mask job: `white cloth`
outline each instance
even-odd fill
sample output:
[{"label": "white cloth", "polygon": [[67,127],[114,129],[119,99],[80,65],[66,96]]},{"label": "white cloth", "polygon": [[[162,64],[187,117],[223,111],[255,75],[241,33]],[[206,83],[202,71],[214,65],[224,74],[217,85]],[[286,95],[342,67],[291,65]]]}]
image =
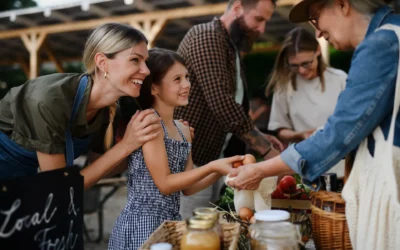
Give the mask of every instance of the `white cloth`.
[{"label": "white cloth", "polygon": [[[323,128],[330,115],[333,114],[339,95],[345,88],[346,84],[347,74],[343,71],[329,67],[324,71],[325,87],[325,91],[322,93],[320,78],[318,77],[311,80],[306,80],[297,75],[296,80],[298,89],[294,92],[292,85],[288,84],[285,90],[275,92],[273,98],[270,119],[268,126],[269,130],[275,130],[285,128],[298,132],[319,128]],[[344,161],[342,160],[328,171],[332,173],[336,173],[339,178],[344,176]]]},{"label": "white cloth", "polygon": [[[245,207],[256,211],[257,212],[265,210],[270,210],[272,205],[271,194],[276,189],[277,181],[277,177],[269,177],[262,180],[257,190],[238,190],[234,189],[234,199],[235,211],[239,212],[241,208]],[[233,180],[237,177],[229,177],[229,175],[225,177],[225,182],[227,186],[229,181]]]},{"label": "white cloth", "polygon": [[[396,115],[393,115],[388,137],[386,142],[382,131],[379,126],[374,130],[373,135],[375,142],[375,147],[374,156],[370,155],[367,145],[368,142],[366,138],[359,146],[353,166],[352,170],[343,190],[342,195],[346,202],[346,217],[349,228],[350,237],[353,249],[374,250],[391,250],[400,248],[400,182],[400,156],[398,149],[393,146]],[[399,65],[395,95],[394,110],[392,114],[398,114],[400,102],[400,63]],[[400,40],[400,27],[392,25],[385,25],[379,29],[389,29],[394,30]]]}]

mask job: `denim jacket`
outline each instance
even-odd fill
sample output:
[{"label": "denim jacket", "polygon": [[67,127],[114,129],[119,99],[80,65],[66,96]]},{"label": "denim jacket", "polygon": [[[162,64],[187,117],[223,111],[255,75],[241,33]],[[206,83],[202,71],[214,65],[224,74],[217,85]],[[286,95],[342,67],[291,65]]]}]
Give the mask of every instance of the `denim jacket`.
[{"label": "denim jacket", "polygon": [[[345,90],[339,96],[334,112],[329,118],[323,129],[318,131],[315,135],[299,143],[292,145],[280,155],[282,160],[292,169],[302,177],[304,183],[309,184],[318,181],[318,177],[327,171],[347,155],[350,151],[355,150],[364,139],[368,137],[368,146],[370,153],[374,155],[374,141],[371,133],[379,125],[387,138],[393,111],[394,96],[399,59],[399,44],[397,36],[393,31],[383,30],[376,31],[376,29],[385,24],[392,24],[400,26],[400,16],[395,14],[390,7],[384,6],[376,12],[371,21],[364,39],[357,47],[353,56]],[[397,115],[394,144],[400,147],[400,119]]]}]

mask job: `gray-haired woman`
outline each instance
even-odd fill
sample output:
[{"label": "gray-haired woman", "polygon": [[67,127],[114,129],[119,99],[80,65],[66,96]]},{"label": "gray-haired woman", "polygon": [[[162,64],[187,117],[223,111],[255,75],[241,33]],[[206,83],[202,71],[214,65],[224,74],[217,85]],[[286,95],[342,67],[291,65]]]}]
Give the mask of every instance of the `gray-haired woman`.
[{"label": "gray-haired woman", "polygon": [[[92,140],[101,142],[93,148],[102,147],[104,142],[105,153],[95,161],[80,172],[84,177],[84,185],[87,189],[103,177],[119,170],[116,166],[132,152],[162,132],[159,118],[154,115],[152,109],[135,114],[127,126],[125,134],[122,140],[112,147],[113,141],[113,123],[116,115],[117,101],[120,97],[125,96],[137,97],[140,93],[140,87],[143,81],[150,72],[147,67],[145,61],[148,57],[147,40],[141,32],[129,26],[116,23],[108,23],[96,28],[88,38],[84,52],[83,59],[87,72],[83,74],[54,74],[40,77],[33,79],[18,87],[11,89],[8,93],[0,102],[0,179],[5,179],[20,176],[36,175],[39,167],[42,172],[72,165],[73,159],[77,157],[83,152],[93,149],[90,145]],[[96,152],[103,151],[96,148]]]},{"label": "gray-haired woman", "polygon": [[399,104],[399,99],[394,103],[399,62],[399,40],[397,34],[400,24],[400,17],[387,5],[389,1],[379,0],[306,0],[301,2],[292,9],[289,17],[292,22],[309,22],[316,28],[317,36],[326,38],[337,50],[355,49],[345,89],[339,97],[334,113],[329,118],[323,129],[308,139],[291,146],[279,156],[267,161],[233,170],[232,176],[238,176],[229,184],[241,189],[255,189],[263,178],[270,176],[299,173],[307,184],[315,183],[321,174],[327,171],[350,152],[358,148],[354,167],[343,191],[346,202],[346,213],[353,247],[357,249],[394,249],[400,245],[400,205],[399,201],[400,165],[396,158],[400,158],[400,118],[397,113]]}]

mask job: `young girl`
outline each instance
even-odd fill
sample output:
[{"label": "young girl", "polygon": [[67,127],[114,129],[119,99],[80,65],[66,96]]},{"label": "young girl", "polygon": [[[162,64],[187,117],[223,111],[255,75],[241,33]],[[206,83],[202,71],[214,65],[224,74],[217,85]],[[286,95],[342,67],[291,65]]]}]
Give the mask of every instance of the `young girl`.
[{"label": "young girl", "polygon": [[161,117],[164,136],[160,136],[146,143],[139,149],[132,153],[129,158],[128,189],[128,200],[126,206],[116,222],[111,235],[109,245],[109,250],[124,249],[138,249],[161,223],[166,220],[182,220],[179,214],[180,202],[180,190],[185,195],[191,195],[207,187],[215,182],[223,175],[227,175],[232,168],[231,162],[243,160],[243,156],[237,156],[225,159],[216,160],[194,170],[190,151],[192,138],[188,127],[173,119],[174,107],[187,105],[190,88],[190,84],[188,80],[188,73],[184,61],[177,53],[162,49],[151,49],[147,65],[151,73],[143,83],[138,100],[142,108],[153,108],[155,113]]}]

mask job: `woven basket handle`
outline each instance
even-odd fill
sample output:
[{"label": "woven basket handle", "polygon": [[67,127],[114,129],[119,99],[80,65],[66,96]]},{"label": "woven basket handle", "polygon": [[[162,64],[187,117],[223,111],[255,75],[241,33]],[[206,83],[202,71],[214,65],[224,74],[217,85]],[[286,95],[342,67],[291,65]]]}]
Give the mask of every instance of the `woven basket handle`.
[{"label": "woven basket handle", "polygon": [[345,184],[350,174],[354,163],[355,157],[355,151],[351,152],[345,157],[345,170],[343,184]]}]

